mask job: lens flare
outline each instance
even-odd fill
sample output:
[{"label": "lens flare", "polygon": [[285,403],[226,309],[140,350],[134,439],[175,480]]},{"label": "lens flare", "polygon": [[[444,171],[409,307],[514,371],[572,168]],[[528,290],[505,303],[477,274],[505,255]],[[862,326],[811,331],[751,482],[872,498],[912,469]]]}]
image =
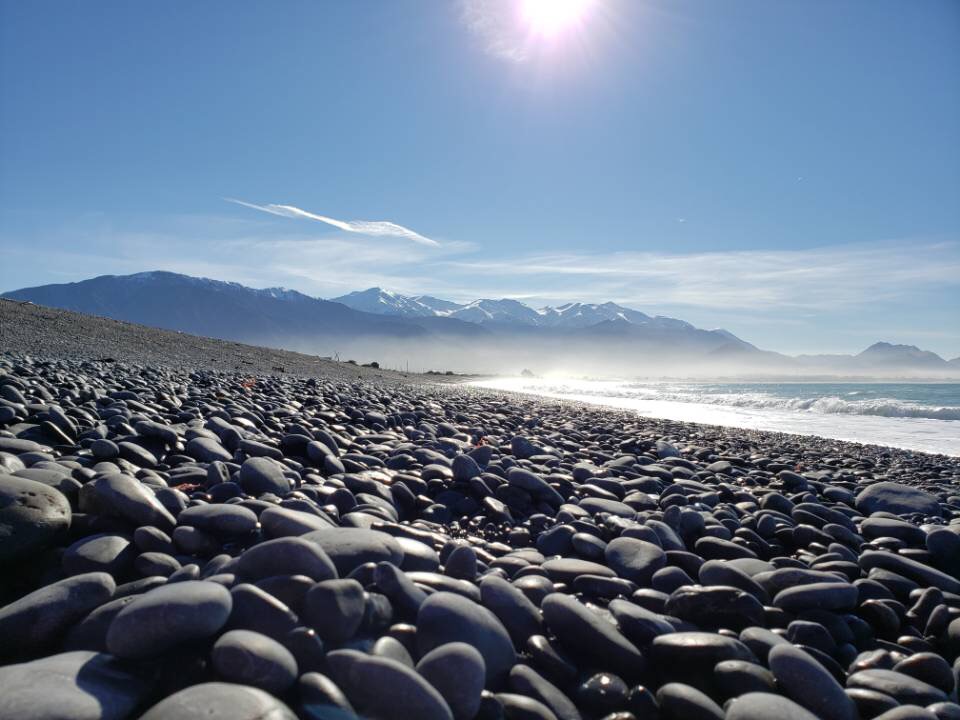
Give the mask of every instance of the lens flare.
[{"label": "lens flare", "polygon": [[584,19],[594,0],[522,0],[521,11],[522,18],[532,31],[540,35],[549,36],[557,35],[567,29],[580,24]]}]

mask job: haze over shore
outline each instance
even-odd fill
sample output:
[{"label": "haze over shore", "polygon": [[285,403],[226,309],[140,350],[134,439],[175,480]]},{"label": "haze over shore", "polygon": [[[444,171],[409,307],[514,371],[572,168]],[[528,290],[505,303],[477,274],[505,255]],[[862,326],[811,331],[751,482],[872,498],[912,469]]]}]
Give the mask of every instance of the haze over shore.
[{"label": "haze over shore", "polygon": [[679,319],[650,315],[612,303],[596,304],[577,303],[536,310],[514,300],[482,300],[463,305],[434,298],[400,296],[376,288],[325,301],[291,290],[276,288],[256,290],[237,284],[164,272],[148,272],[125,276],[103,276],[81,282],[21,289],[4,293],[5,297],[214,337],[317,354],[379,362],[386,367],[449,370],[476,373],[518,374],[525,367],[540,373],[626,377],[845,377],[960,379],[960,357],[948,361],[931,352],[900,344],[878,341],[855,355],[812,355],[790,356],[759,348],[723,329],[703,330]]}]

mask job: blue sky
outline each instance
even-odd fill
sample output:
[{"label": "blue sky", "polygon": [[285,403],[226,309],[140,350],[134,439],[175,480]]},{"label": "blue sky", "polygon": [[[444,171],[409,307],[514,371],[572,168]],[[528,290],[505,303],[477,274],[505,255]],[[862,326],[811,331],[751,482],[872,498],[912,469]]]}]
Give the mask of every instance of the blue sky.
[{"label": "blue sky", "polygon": [[[723,326],[761,346],[788,352],[856,351],[879,339],[920,345],[952,358],[960,353],[960,5],[952,0],[773,1],[591,0],[579,21],[551,36],[533,35],[516,0],[318,2],[63,2],[0,0],[0,289],[163,268],[263,286],[282,285],[325,297],[374,285],[459,299],[508,295],[535,304],[611,300],[711,327]],[[390,222],[394,225],[343,225],[353,220]]]}]

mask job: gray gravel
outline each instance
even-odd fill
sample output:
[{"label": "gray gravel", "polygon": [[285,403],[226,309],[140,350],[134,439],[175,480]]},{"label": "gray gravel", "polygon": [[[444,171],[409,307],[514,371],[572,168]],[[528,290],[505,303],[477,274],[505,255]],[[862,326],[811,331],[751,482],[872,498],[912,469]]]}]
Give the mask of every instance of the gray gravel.
[{"label": "gray gravel", "polygon": [[[43,306],[0,298],[0,352],[52,359],[110,359],[121,362],[179,369],[230,371],[253,374],[288,374],[296,376],[321,376],[333,379],[359,379],[387,382],[416,381],[419,376],[351,365],[345,362],[336,362],[305,354],[197,336]],[[444,378],[428,378],[423,376],[424,380],[444,382]]]},{"label": "gray gravel", "polygon": [[822,439],[679,423],[595,407],[423,382],[423,378],[326,362],[308,356],[199,338],[27,305],[0,303],[0,718],[182,718],[198,707],[218,718],[340,718],[470,720],[509,718],[604,720],[794,717],[871,718],[896,707],[898,717],[955,717],[960,649],[960,460]]}]

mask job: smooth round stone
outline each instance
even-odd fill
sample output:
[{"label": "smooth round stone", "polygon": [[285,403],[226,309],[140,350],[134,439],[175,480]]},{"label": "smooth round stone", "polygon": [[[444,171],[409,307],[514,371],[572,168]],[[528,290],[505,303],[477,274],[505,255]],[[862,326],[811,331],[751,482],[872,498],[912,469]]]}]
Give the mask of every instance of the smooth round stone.
[{"label": "smooth round stone", "polygon": [[156,456],[148,450],[140,445],[127,441],[122,441],[117,444],[120,455],[123,459],[138,467],[149,468],[155,468],[158,462]]},{"label": "smooth round stone", "polygon": [[272,459],[265,457],[251,457],[244,461],[239,472],[239,482],[245,493],[255,497],[269,493],[282,497],[291,490],[290,482],[284,474],[281,465]]},{"label": "smooth round stone", "polygon": [[530,637],[524,647],[525,652],[529,655],[533,665],[538,671],[544,674],[552,681],[564,686],[576,679],[578,672],[575,662],[562,649],[542,635]]},{"label": "smooth round stone", "polygon": [[168,554],[159,552],[148,552],[138,555],[134,562],[134,566],[138,574],[143,577],[157,576],[170,577],[182,569],[181,565],[177,559]]},{"label": "smooth round stone", "polygon": [[935,703],[927,706],[926,710],[933,713],[937,720],[960,720],[960,703],[949,702]]},{"label": "smooth round stone", "polygon": [[362,585],[354,579],[335,579],[320,582],[313,586],[305,595],[302,616],[306,624],[310,625],[325,642],[340,643],[352,638],[360,626],[364,616],[365,606],[365,593]]},{"label": "smooth round stone", "polygon": [[278,575],[265,578],[257,582],[256,586],[281,602],[298,615],[302,613],[304,600],[307,593],[315,584],[313,580],[305,576],[299,575]]},{"label": "smooth round stone", "polygon": [[751,594],[763,603],[769,603],[768,593],[746,572],[735,565],[733,561],[709,560],[700,567],[697,576],[701,584],[709,586],[723,585],[736,587]]},{"label": "smooth round stone", "polygon": [[943,657],[932,652],[918,652],[899,662],[893,669],[898,672],[904,673],[936,687],[949,694],[953,692],[956,680],[950,665]]},{"label": "smooth round stone", "polygon": [[99,460],[110,460],[119,457],[120,453],[120,449],[116,443],[108,439],[102,438],[97,438],[90,446],[90,450],[95,458]]},{"label": "smooth round stone", "polygon": [[781,644],[771,648],[768,657],[768,665],[782,692],[799,704],[825,720],[857,720],[857,708],[834,678],[818,661],[802,650],[790,644]]},{"label": "smooth round stone", "polygon": [[573,582],[574,593],[589,598],[605,598],[628,597],[637,591],[637,584],[620,578],[601,577],[597,575],[582,575]]},{"label": "smooth round stone", "polygon": [[740,630],[748,626],[762,624],[764,616],[764,608],[755,597],[737,588],[720,586],[698,586],[691,585],[680,587],[672,593],[666,603],[665,613],[704,627],[713,627]]},{"label": "smooth round stone", "polygon": [[750,627],[743,630],[739,635],[739,639],[762,663],[767,663],[769,652],[774,646],[784,644],[791,644],[785,638],[763,627]]},{"label": "smooth round stone", "polygon": [[901,705],[874,717],[873,720],[940,720],[936,714],[929,709],[915,705]]},{"label": "smooth round stone", "polygon": [[212,438],[202,437],[198,437],[190,440],[185,447],[185,453],[191,457],[201,462],[211,463],[216,461],[229,462],[233,460],[232,454],[228,451],[216,440]]},{"label": "smooth round stone", "polygon": [[265,691],[252,687],[230,683],[210,682],[189,687],[166,698],[149,709],[139,720],[184,720],[188,718],[202,718],[206,720],[298,720],[293,711],[281,701]]},{"label": "smooth round stone", "polygon": [[249,548],[237,559],[236,568],[237,575],[245,580],[254,581],[276,575],[303,575],[317,581],[332,579],[338,576],[337,571],[331,559],[318,544],[309,540],[305,537],[286,537],[266,541]]},{"label": "smooth round stone", "polygon": [[544,599],[541,606],[545,622],[565,648],[573,654],[594,663],[601,669],[608,669],[623,677],[632,678],[642,673],[645,667],[645,661],[639,650],[618,631],[615,626],[568,595],[554,593]]},{"label": "smooth round stone", "polygon": [[116,589],[115,581],[110,575],[102,572],[94,572],[71,577],[45,586],[1,608],[0,613],[0,657],[14,657],[43,650],[64,636],[71,626],[97,607],[108,601]]},{"label": "smooth round stone", "polygon": [[471,720],[475,716],[480,705],[481,696],[486,677],[486,667],[482,656],[473,646],[460,642],[455,642],[438,646],[422,657],[415,667],[418,673],[443,696],[451,710],[455,720]]},{"label": "smooth round stone", "polygon": [[255,585],[241,583],[229,588],[232,599],[232,608],[228,622],[228,628],[252,630],[278,640],[283,638],[300,624],[297,615],[279,599]]},{"label": "smooth round stone", "polygon": [[527,696],[513,693],[497,693],[495,697],[502,709],[503,716],[508,720],[558,720],[557,716],[543,703]]},{"label": "smooth round stone", "polygon": [[399,662],[386,658],[369,656],[353,650],[334,650],[327,655],[330,677],[343,692],[360,715],[383,720],[406,720],[411,717],[425,720],[454,720],[453,713],[438,690],[412,669]]},{"label": "smooth round stone", "polygon": [[401,569],[410,572],[438,572],[440,567],[440,561],[438,553],[431,547],[425,543],[409,538],[399,537],[395,539],[404,554]]},{"label": "smooth round stone", "polygon": [[333,562],[339,575],[345,577],[358,567],[369,562],[388,562],[398,567],[403,563],[403,550],[393,537],[383,532],[360,528],[338,527],[314,531],[302,536],[302,539],[319,546]]},{"label": "smooth round stone", "polygon": [[634,538],[620,537],[609,542],[604,553],[607,564],[621,577],[643,586],[648,586],[654,573],[666,565],[666,555],[660,547],[652,543]]},{"label": "smooth round stone", "polygon": [[136,554],[135,549],[128,537],[114,534],[101,534],[90,536],[77,541],[67,548],[62,557],[62,566],[66,575],[77,575],[90,572],[105,572],[115,577],[126,575],[132,568]]},{"label": "smooth round stone", "polygon": [[859,525],[859,532],[864,538],[871,540],[879,538],[890,537],[898,538],[911,545],[925,545],[927,534],[920,528],[908,522],[882,517],[868,517]]},{"label": "smooth round stone", "polygon": [[208,504],[188,507],[179,514],[177,520],[179,525],[191,526],[216,535],[236,536],[248,534],[257,528],[258,522],[257,515],[250,509],[239,505],[225,504]]},{"label": "smooth round stone", "polygon": [[902,705],[885,712],[873,719],[876,720],[941,720],[940,716],[930,709],[914,705]]},{"label": "smooth round stone", "polygon": [[877,691],[892,697],[902,704],[913,704],[923,706],[949,700],[945,692],[923,681],[900,672],[883,669],[869,669],[854,673],[847,678],[847,686],[851,688],[863,688]]},{"label": "smooth round stone", "polygon": [[348,699],[330,678],[318,672],[308,672],[301,675],[298,682],[298,694],[307,720],[354,720],[356,714]]},{"label": "smooth round stone", "polygon": [[775,606],[787,611],[796,613],[812,609],[838,611],[854,609],[858,601],[858,592],[857,587],[849,583],[837,582],[822,582],[802,585],[781,590],[775,597],[773,602]]},{"label": "smooth round stone", "polygon": [[928,532],[925,542],[927,548],[935,558],[940,559],[955,564],[960,561],[960,533],[941,527],[935,527]]},{"label": "smooth round stone", "polygon": [[542,622],[539,610],[517,587],[501,578],[492,575],[485,578],[480,585],[481,603],[495,614],[507,630],[515,646],[522,648],[530,636],[542,633]]},{"label": "smooth round stone", "polygon": [[375,656],[390,658],[412,668],[416,666],[410,653],[407,649],[405,645],[395,638],[389,635],[384,635],[377,640],[373,645],[368,654]]},{"label": "smooth round stone", "polygon": [[451,465],[454,480],[460,482],[466,482],[475,477],[478,477],[482,471],[479,465],[474,458],[466,454],[460,454],[453,458]]},{"label": "smooth round stone", "polygon": [[715,633],[687,631],[666,634],[656,637],[651,644],[651,651],[655,663],[680,666],[693,665],[709,665],[711,669],[716,663],[726,660],[738,660],[751,661],[755,659],[749,649],[737,639]]},{"label": "smooth round stone", "polygon": [[922,490],[893,482],[879,482],[870,485],[858,494],[855,502],[857,510],[866,515],[876,512],[889,512],[897,515],[918,513],[929,516],[940,517],[941,509],[936,497]]},{"label": "smooth round stone", "polygon": [[606,546],[605,542],[596,536],[583,532],[578,532],[571,539],[574,551],[584,559],[596,561],[603,559]]},{"label": "smooth round stone", "polygon": [[949,625],[947,625],[947,643],[953,651],[955,653],[960,654],[960,616],[954,620],[951,620]]},{"label": "smooth round stone", "polygon": [[636,510],[628,505],[622,502],[605,498],[593,497],[585,497],[579,503],[579,507],[592,515],[600,513],[608,513],[615,516],[630,519],[636,516]]},{"label": "smooth round stone", "polygon": [[673,682],[663,685],[657,692],[656,697],[662,712],[668,717],[686,720],[723,720],[724,714],[722,709],[704,693],[688,685]]},{"label": "smooth round stone", "polygon": [[509,680],[509,687],[519,694],[530,697],[540,702],[550,709],[559,720],[580,720],[581,716],[575,704],[556,686],[543,677],[533,669],[523,664],[518,664],[510,671]]},{"label": "smooth round stone", "polygon": [[580,704],[596,715],[614,711],[625,706],[629,692],[629,688],[624,681],[615,675],[608,673],[597,673],[588,678],[577,687],[576,694]]},{"label": "smooth round stone", "polygon": [[609,603],[608,608],[615,618],[622,633],[632,642],[640,647],[648,645],[657,636],[674,632],[675,628],[661,616],[627,600],[615,599]]},{"label": "smooth round stone", "polygon": [[61,492],[42,483],[10,475],[0,474],[0,543],[0,564],[35,553],[51,544],[70,527],[72,514],[69,502]]},{"label": "smooth round stone", "polygon": [[475,549],[468,545],[459,545],[452,550],[446,560],[443,571],[448,576],[460,579],[473,581],[476,577],[477,573],[477,557]]},{"label": "smooth round stone", "polygon": [[107,647],[112,654],[126,658],[143,658],[154,657],[182,644],[211,637],[227,623],[232,607],[232,597],[227,589],[216,583],[205,581],[187,581],[159,587],[148,592],[120,611],[111,624],[107,634]]},{"label": "smooth round stone", "polygon": [[152,490],[132,476],[117,473],[103,476],[83,486],[80,492],[80,508],[124,520],[136,526],[154,526],[167,531],[175,525],[175,519],[168,509],[161,503]]},{"label": "smooth round stone", "polygon": [[780,695],[766,692],[750,692],[735,698],[727,709],[726,720],[818,720],[817,716],[794,702]]},{"label": "smooth round stone", "polygon": [[326,529],[334,527],[329,520],[309,512],[283,507],[269,507],[260,514],[259,521],[266,536],[272,538],[301,536],[313,531]]},{"label": "smooth round stone", "polygon": [[846,688],[845,693],[855,704],[860,714],[860,718],[873,718],[887,711],[899,706],[899,703],[893,698],[883,693],[863,688]]},{"label": "smooth round stone", "polygon": [[600,564],[575,558],[556,558],[544,562],[541,567],[552,581],[572,584],[577,577],[584,575],[592,575],[606,577],[615,577],[616,573],[610,568]]},{"label": "smooth round stone", "polygon": [[516,661],[516,654],[510,637],[500,620],[488,609],[462,596],[447,592],[436,592],[423,601],[417,615],[417,646],[421,656],[442,645],[454,642],[462,642],[472,646],[479,651],[484,660],[487,680],[485,686],[499,684]]},{"label": "smooth round stone", "polygon": [[22,720],[123,720],[131,716],[136,707],[150,694],[153,685],[148,677],[135,674],[120,661],[110,655],[89,651],[73,651],[42,658],[31,662],[0,667],[0,718]]},{"label": "smooth round stone", "polygon": [[137,528],[134,533],[133,538],[134,543],[140,552],[157,552],[174,553],[175,549],[171,539],[167,534],[156,528],[149,526],[143,526]]},{"label": "smooth round stone", "polygon": [[96,608],[70,629],[63,643],[64,650],[86,650],[98,652],[106,652],[106,634],[113,619],[123,608],[135,600],[135,596],[118,597],[115,595],[113,599]]},{"label": "smooth round stone", "polygon": [[220,637],[214,645],[211,654],[212,664],[217,674],[226,681],[257,687],[277,695],[281,694],[293,685],[298,676],[298,667],[293,655],[280,643],[262,634],[246,630],[231,630]]},{"label": "smooth round stone", "polygon": [[507,480],[510,485],[521,489],[537,497],[550,498],[557,496],[556,491],[540,476],[526,469],[517,467],[512,467],[507,474]]},{"label": "smooth round stone", "polygon": [[730,660],[718,663],[714,668],[714,676],[716,680],[716,687],[720,688],[726,697],[731,698],[752,692],[774,692],[776,688],[775,679],[771,672],[760,665],[738,660]]},{"label": "smooth round stone", "polygon": [[960,595],[960,580],[914,559],[892,552],[867,550],[861,553],[858,561],[862,569],[867,571],[879,568],[898,574],[924,586],[932,586],[944,591]]}]

